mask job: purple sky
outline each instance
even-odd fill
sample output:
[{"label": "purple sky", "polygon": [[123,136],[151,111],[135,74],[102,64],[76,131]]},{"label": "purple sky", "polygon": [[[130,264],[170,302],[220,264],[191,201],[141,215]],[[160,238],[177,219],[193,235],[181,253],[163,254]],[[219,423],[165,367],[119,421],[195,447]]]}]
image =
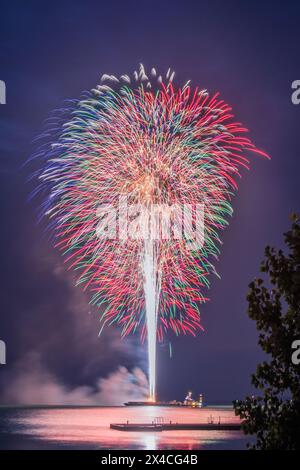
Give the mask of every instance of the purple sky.
[{"label": "purple sky", "polygon": [[8,104],[0,106],[1,250],[1,297],[0,338],[7,343],[7,365],[0,368],[0,404],[6,400],[20,375],[34,369],[70,389],[84,385],[97,388],[98,379],[118,370],[118,366],[146,368],[145,350],[135,337],[120,343],[117,329],[110,328],[99,340],[97,311],[88,307],[88,295],[74,287],[73,273],[67,272],[60,256],[51,245],[42,226],[37,223],[38,201],[27,201],[35,182],[28,183],[31,169],[22,165],[34,150],[33,139],[40,133],[44,122],[52,110],[61,106],[65,98],[78,98],[83,90],[93,88],[103,73],[115,74],[130,73],[141,63],[165,72],[170,65],[176,72],[176,83],[181,84],[190,79],[194,85],[220,92],[222,97],[232,105],[236,115],[251,131],[250,135],[256,145],[271,154],[271,161],[251,155],[251,172],[243,172],[238,195],[233,201],[234,215],[222,237],[224,244],[216,268],[222,279],[211,277],[210,302],[202,307],[202,321],[206,331],[197,337],[171,338],[174,358],[169,359],[168,344],[158,349],[158,390],[161,398],[182,399],[187,389],[203,393],[209,403],[226,402],[242,397],[251,390],[250,375],[261,357],[254,324],[248,319],[246,297],[249,282],[258,274],[265,245],[282,246],[282,234],[289,226],[288,214],[299,209],[300,138],[299,133],[300,107],[291,103],[291,82],[300,78],[298,52],[300,35],[298,24],[300,5],[280,2],[194,1],[111,2],[62,0],[48,5],[33,1],[13,1],[1,6],[0,47],[0,79],[6,81]]}]

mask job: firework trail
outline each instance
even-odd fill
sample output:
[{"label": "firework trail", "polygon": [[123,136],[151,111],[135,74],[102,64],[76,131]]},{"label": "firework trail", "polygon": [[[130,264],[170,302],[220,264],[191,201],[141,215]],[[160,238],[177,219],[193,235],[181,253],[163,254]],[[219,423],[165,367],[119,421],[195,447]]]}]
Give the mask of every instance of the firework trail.
[{"label": "firework trail", "polygon": [[[123,336],[138,331],[143,341],[148,335],[150,398],[155,398],[155,368],[156,340],[162,341],[169,329],[178,334],[194,334],[201,328],[199,306],[207,300],[203,293],[208,286],[208,275],[215,271],[213,263],[219,255],[219,231],[227,225],[226,219],[232,212],[230,200],[237,187],[240,166],[248,168],[248,161],[243,154],[246,149],[266,156],[244,135],[248,130],[235,121],[229,106],[215,94],[211,97],[206,90],[192,89],[188,81],[181,89],[173,86],[174,73],[169,70],[164,80],[153,68],[148,77],[142,64],[133,77],[104,75],[99,86],[68,107],[69,117],[55,132],[51,145],[42,150],[45,165],[39,173],[40,189],[48,191],[43,210],[48,217],[55,235],[56,245],[63,253],[68,264],[78,272],[78,282],[92,293],[91,303],[101,308],[101,325],[118,324]],[[143,231],[149,220],[143,224],[131,208],[139,205],[150,210],[158,206],[172,219],[174,215],[170,207],[193,207],[197,205],[204,207],[204,242],[198,250],[189,246],[184,236],[171,239],[147,236],[143,238],[134,235]],[[115,226],[118,221],[117,237],[98,236],[104,226]],[[107,209],[105,217],[102,208],[118,207],[118,215]],[[190,226],[195,224],[195,213],[190,218]],[[130,224],[131,236],[127,236]]]}]

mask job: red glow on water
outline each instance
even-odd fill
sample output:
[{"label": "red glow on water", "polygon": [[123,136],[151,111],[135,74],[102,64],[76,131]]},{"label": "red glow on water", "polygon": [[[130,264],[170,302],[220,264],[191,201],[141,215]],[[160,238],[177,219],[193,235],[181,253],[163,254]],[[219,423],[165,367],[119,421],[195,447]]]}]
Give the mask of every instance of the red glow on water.
[{"label": "red glow on water", "polygon": [[124,432],[110,429],[110,424],[118,422],[143,423],[150,423],[158,417],[168,421],[186,423],[206,423],[213,418],[214,422],[229,423],[239,423],[239,418],[235,416],[232,408],[220,408],[184,409],[150,406],[152,407],[118,407],[53,409],[49,408],[29,410],[19,410],[11,420],[12,425],[23,425],[26,438],[39,440],[42,446],[54,445],[81,448],[118,449],[191,449],[234,448],[243,437],[241,431],[174,431],[152,432]]}]

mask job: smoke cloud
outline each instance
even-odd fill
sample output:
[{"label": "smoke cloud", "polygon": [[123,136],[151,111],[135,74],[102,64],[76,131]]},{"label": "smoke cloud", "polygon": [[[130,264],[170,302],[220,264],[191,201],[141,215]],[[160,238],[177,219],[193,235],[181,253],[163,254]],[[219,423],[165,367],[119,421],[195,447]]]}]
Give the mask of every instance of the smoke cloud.
[{"label": "smoke cloud", "polygon": [[41,368],[36,361],[34,368],[30,370],[20,371],[14,374],[4,392],[2,404],[19,405],[31,405],[35,404],[48,405],[120,405],[127,401],[134,400],[144,400],[148,392],[148,381],[146,376],[140,368],[135,368],[131,371],[125,367],[120,366],[106,377],[99,378],[94,387],[90,386],[78,386],[71,388],[60,382],[57,377]]}]

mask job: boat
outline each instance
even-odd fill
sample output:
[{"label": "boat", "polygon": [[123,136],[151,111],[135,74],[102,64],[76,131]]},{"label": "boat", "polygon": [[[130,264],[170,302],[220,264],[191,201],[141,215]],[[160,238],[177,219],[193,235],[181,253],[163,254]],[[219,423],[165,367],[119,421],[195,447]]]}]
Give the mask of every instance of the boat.
[{"label": "boat", "polygon": [[148,406],[171,407],[177,407],[198,408],[202,408],[203,404],[203,395],[201,394],[200,393],[199,398],[197,401],[192,398],[192,393],[188,392],[187,396],[185,398],[184,402],[180,402],[175,400],[167,402],[159,401],[150,401],[152,400],[144,401],[129,401],[123,404],[126,406]]},{"label": "boat", "polygon": [[187,408],[202,408],[203,406],[203,396],[204,395],[200,394],[198,400],[194,400],[192,396],[192,392],[188,392],[187,396],[185,397],[184,402],[174,400],[170,401],[154,401],[150,400],[144,401],[128,401],[123,405],[128,406],[179,406]]},{"label": "boat", "polygon": [[162,406],[172,407],[186,406],[182,404],[184,403],[178,402],[162,402],[144,401],[130,401],[123,404],[126,406]]}]

